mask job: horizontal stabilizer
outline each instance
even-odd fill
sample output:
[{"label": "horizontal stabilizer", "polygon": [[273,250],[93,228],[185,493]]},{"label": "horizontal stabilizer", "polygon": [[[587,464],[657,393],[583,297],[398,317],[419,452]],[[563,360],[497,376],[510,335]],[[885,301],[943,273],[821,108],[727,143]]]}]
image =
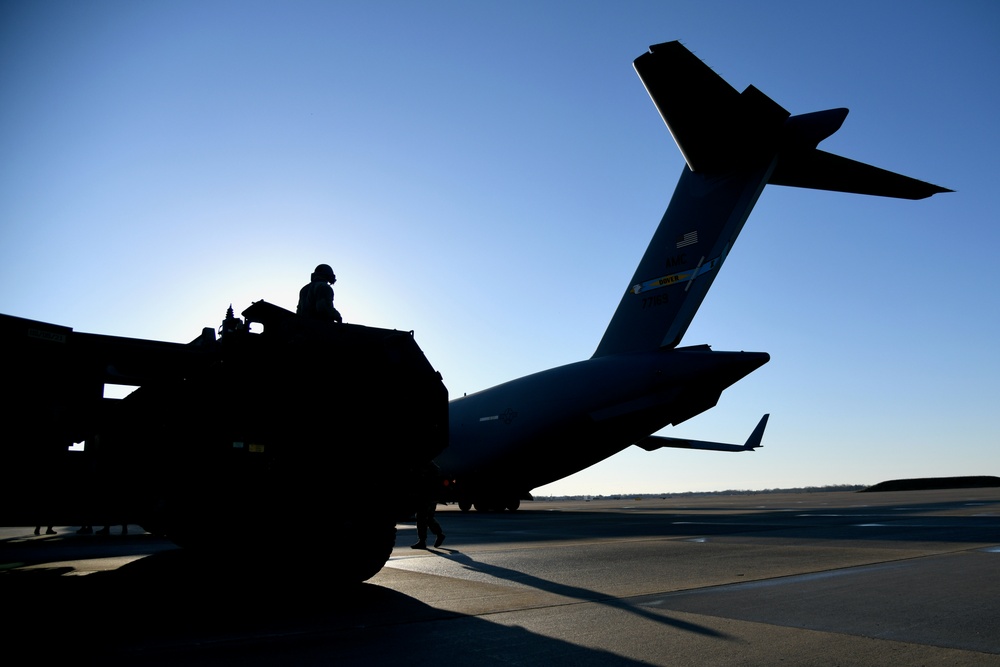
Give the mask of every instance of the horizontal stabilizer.
[{"label": "horizontal stabilizer", "polygon": [[817,144],[839,130],[849,110],[841,108],[790,116],[788,111],[751,85],[741,93],[677,41],[651,46],[648,52],[634,61],[635,68],[691,171],[695,173],[723,173],[767,154],[778,154],[777,166],[768,180],[770,184],[910,199],[921,199],[951,190],[815,149]]},{"label": "horizontal stabilizer", "polygon": [[776,168],[769,179],[770,184],[917,200],[941,193],[952,192],[952,190],[819,150],[794,151],[781,152]]},{"label": "horizontal stabilizer", "polygon": [[762,436],[770,414],[765,414],[759,422],[744,445],[740,445],[657,436],[648,436],[634,444],[647,451],[652,451],[664,447],[733,452],[752,451],[761,446]]}]

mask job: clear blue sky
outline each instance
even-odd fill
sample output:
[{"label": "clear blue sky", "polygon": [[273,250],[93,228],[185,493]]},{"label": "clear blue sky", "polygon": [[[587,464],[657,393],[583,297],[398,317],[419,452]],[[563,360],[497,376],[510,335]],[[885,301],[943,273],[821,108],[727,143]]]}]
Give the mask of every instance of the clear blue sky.
[{"label": "clear blue sky", "polygon": [[997,180],[1000,175],[1000,4],[993,2],[492,2],[6,1],[0,13],[0,312],[71,326],[81,331],[185,342],[220,322],[230,302],[238,311],[260,298],[291,308],[313,265],[328,261],[338,273],[337,305],[348,321],[413,331],[454,396],[591,355],[669,199],[684,163],[630,64],[652,44],[678,38],[739,90],[752,83],[794,114],[846,105],[852,114],[822,148],[957,190],[918,202],[768,187],[683,343],[770,352],[773,360],[724,394],[719,406],[664,434],[742,443],[762,413],[772,413],[764,448],[752,454],[632,450],[537,492],[602,494],[860,483],[915,476],[1000,474],[998,248]]}]

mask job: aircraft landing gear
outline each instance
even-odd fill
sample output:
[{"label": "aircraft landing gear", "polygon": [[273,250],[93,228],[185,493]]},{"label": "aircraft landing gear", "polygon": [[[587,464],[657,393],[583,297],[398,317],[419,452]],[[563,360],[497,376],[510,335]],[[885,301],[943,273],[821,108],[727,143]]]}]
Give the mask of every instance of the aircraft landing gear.
[{"label": "aircraft landing gear", "polygon": [[[503,500],[494,499],[483,501],[478,501],[472,504],[475,508],[477,512],[501,512],[505,511],[514,512],[520,507],[520,500],[516,498]],[[459,503],[459,506],[462,511],[469,511],[463,505],[467,507],[470,505],[467,503]]]}]

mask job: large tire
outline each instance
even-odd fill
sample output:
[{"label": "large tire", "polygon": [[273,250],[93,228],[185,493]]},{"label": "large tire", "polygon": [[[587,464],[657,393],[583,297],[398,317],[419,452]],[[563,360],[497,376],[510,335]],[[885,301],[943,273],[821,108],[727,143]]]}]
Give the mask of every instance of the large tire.
[{"label": "large tire", "polygon": [[329,563],[334,567],[333,578],[338,582],[348,584],[363,582],[376,575],[384,566],[390,557],[395,544],[396,528],[394,523],[377,520],[373,520],[366,524],[357,526],[354,534],[347,536],[349,544],[345,549],[339,551],[335,563]]},{"label": "large tire", "polygon": [[[292,519],[293,507],[276,514],[262,510],[258,512],[238,513],[226,516],[214,515],[208,520],[199,521],[192,513],[163,513],[161,521],[148,522],[178,545],[194,552],[246,561],[250,556],[258,565],[267,561],[286,573],[293,570],[322,578],[327,584],[348,585],[363,582],[377,574],[389,559],[395,545],[396,529],[394,520],[379,512],[363,512],[343,520],[334,520],[320,529],[321,514],[304,512]],[[344,545],[334,551],[330,547],[331,532]],[[260,522],[249,518],[259,516]]]}]

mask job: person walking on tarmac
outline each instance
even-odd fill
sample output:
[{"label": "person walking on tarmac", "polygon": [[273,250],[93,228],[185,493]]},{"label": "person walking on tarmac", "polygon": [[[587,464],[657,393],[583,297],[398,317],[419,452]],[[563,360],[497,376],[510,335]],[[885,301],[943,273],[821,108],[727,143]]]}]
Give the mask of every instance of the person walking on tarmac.
[{"label": "person walking on tarmac", "polygon": [[434,516],[436,508],[441,477],[439,469],[433,462],[429,462],[426,467],[422,469],[418,483],[419,503],[416,515],[418,541],[410,547],[414,549],[427,549],[426,541],[428,528],[436,537],[433,547],[438,548],[443,544],[446,536]]},{"label": "person walking on tarmac", "polygon": [[336,277],[331,267],[326,264],[319,264],[311,275],[311,282],[301,288],[296,313],[315,320],[343,323],[341,315],[333,305],[334,295],[332,284],[336,282]]}]

